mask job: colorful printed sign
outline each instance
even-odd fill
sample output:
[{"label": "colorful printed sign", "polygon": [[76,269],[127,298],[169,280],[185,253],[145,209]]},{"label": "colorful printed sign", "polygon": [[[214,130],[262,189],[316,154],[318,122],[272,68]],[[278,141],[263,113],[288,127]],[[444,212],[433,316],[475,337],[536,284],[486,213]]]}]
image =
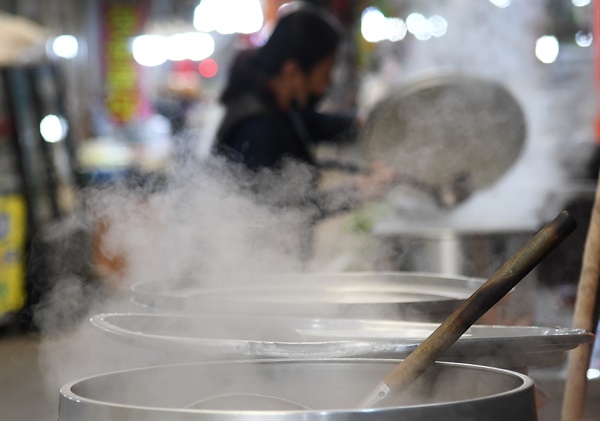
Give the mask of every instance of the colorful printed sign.
[{"label": "colorful printed sign", "polygon": [[104,15],[102,21],[104,25],[103,61],[104,67],[104,80],[106,92],[106,106],[110,115],[117,124],[125,124],[138,116],[141,111],[144,100],[140,86],[140,70],[133,57],[130,47],[131,42],[134,37],[140,35],[146,18],[146,2],[115,0],[105,0],[103,9]]},{"label": "colorful printed sign", "polygon": [[24,196],[13,194],[15,195],[0,196],[0,316],[8,312],[20,310],[25,303],[25,263],[24,259],[27,221],[27,212]]}]

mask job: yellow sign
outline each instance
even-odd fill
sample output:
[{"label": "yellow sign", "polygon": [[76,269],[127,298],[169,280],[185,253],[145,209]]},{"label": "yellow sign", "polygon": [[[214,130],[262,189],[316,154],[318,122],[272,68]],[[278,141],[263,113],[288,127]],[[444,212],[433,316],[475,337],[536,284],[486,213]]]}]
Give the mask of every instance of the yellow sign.
[{"label": "yellow sign", "polygon": [[118,0],[106,0],[104,12],[104,58],[105,86],[107,93],[106,104],[109,111],[116,122],[121,124],[129,122],[140,113],[143,100],[140,88],[139,70],[130,50],[129,45],[133,37],[139,34],[142,27],[145,14],[144,3]]},{"label": "yellow sign", "polygon": [[24,198],[20,195],[14,195],[0,196],[0,316],[8,312],[20,310],[25,303],[25,246],[27,222],[27,212]]}]

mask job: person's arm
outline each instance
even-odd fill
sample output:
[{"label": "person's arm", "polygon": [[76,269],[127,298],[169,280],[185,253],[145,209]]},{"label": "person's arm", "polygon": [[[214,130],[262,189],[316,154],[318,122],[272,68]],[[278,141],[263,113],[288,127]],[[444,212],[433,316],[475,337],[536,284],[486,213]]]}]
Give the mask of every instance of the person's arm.
[{"label": "person's arm", "polygon": [[318,142],[322,141],[325,142],[342,143],[354,141],[358,133],[358,125],[356,117],[350,114],[338,114],[322,113],[312,110],[305,110],[303,114],[306,126],[310,134],[312,139]]},{"label": "person's arm", "polygon": [[315,191],[312,197],[313,202],[319,210],[319,219],[339,213],[352,210],[368,202],[382,199],[391,189],[394,186],[397,175],[390,167],[380,163],[375,163],[368,172],[361,173],[348,184],[332,189],[324,191]]},{"label": "person's arm", "polygon": [[316,190],[311,194],[309,199],[318,211],[314,219],[319,220],[337,215],[337,214],[354,210],[363,205],[366,201],[359,191],[352,185],[346,185],[324,191]]}]

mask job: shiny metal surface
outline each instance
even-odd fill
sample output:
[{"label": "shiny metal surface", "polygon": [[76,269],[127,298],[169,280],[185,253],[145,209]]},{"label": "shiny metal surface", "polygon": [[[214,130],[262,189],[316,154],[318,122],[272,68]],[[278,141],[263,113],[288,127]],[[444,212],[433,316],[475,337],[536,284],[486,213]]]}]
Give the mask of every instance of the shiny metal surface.
[{"label": "shiny metal surface", "polygon": [[[532,224],[481,224],[474,222],[465,222],[459,223],[445,220],[423,221],[398,219],[379,223],[375,230],[376,244],[375,252],[378,269],[383,270],[417,271],[460,275],[487,278],[532,238],[538,229]],[[502,312],[493,323],[527,325],[534,323],[534,297],[537,280],[537,271],[535,268],[515,289],[512,295],[505,299],[497,309]]]},{"label": "shiny metal surface", "polygon": [[537,230],[531,226],[516,227],[504,226],[488,226],[483,224],[459,225],[450,221],[445,225],[444,221],[399,220],[382,222],[375,228],[375,235],[379,241],[378,252],[381,262],[385,261],[383,267],[389,270],[414,271],[465,275],[487,278],[530,239]]},{"label": "shiny metal surface", "polygon": [[[354,409],[365,393],[399,362],[398,360],[293,360],[245,361],[186,364],[154,367],[110,373],[71,382],[63,386],[60,391],[59,420],[63,421],[187,420],[393,420],[397,421],[410,420],[477,420],[500,421],[511,420],[534,421],[536,417],[533,382],[529,377],[513,372],[487,367],[449,363],[437,363],[427,373],[400,396],[390,395],[385,407],[367,410]],[[199,410],[185,407],[207,397],[231,393],[245,393],[249,392],[268,395],[301,403],[313,409],[305,411]]]},{"label": "shiny metal surface", "polygon": [[[438,324],[382,320],[231,315],[125,314],[97,314],[91,318],[92,325],[113,339],[134,347],[149,349],[161,352],[163,362],[175,362],[226,359],[269,358],[330,358],[343,357],[404,358],[437,328]],[[474,325],[445,353],[441,360],[489,365],[504,368],[518,368],[547,365],[562,362],[567,351],[583,343],[592,343],[594,335],[579,329],[529,326],[492,326]]]},{"label": "shiny metal surface", "polygon": [[483,283],[483,279],[422,273],[373,272],[369,273],[331,273],[277,274],[247,276],[235,275],[236,286],[216,288],[199,286],[189,282],[140,283],[132,287],[132,301],[145,308],[163,311],[183,311],[197,313],[244,314],[261,314],[314,317],[350,317],[437,321],[442,320],[450,314]]},{"label": "shiny metal surface", "polygon": [[205,398],[186,406],[186,408],[197,409],[208,409],[233,410],[235,409],[246,410],[311,410],[311,408],[293,401],[272,396],[253,393],[231,393],[229,394],[222,394]]},{"label": "shiny metal surface", "polygon": [[407,81],[396,89],[373,109],[361,133],[360,145],[364,145],[368,159],[386,162],[398,170],[426,184],[439,187],[450,177],[460,174],[470,174],[472,187],[478,189],[491,184],[501,177],[518,158],[525,142],[526,127],[524,114],[518,102],[505,87],[494,81],[463,74],[438,72],[424,75]]}]

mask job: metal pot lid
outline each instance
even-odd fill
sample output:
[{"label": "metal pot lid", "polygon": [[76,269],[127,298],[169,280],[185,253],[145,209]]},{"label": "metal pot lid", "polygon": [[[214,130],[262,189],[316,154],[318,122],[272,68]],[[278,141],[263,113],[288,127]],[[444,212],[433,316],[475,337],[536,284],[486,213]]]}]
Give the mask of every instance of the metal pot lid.
[{"label": "metal pot lid", "polygon": [[404,83],[389,96],[376,105],[370,114],[360,136],[360,142],[369,160],[386,162],[402,174],[407,174],[420,182],[439,187],[450,178],[460,174],[470,174],[471,189],[480,189],[498,180],[516,161],[523,147],[526,135],[526,126],[524,114],[518,102],[506,88],[497,82],[467,75],[447,73],[423,76]]},{"label": "metal pot lid", "polygon": [[[162,352],[172,357],[174,361],[203,358],[221,359],[228,358],[339,358],[343,357],[404,358],[437,328],[440,324],[401,321],[299,317],[232,315],[192,315],[125,313],[106,313],[96,315],[91,318],[92,325],[115,340],[131,346]],[[474,325],[439,359],[446,361],[483,363],[498,367],[521,367],[545,365],[562,361],[565,352],[583,343],[592,343],[594,336],[590,333],[580,329],[528,326],[496,326]]]}]

